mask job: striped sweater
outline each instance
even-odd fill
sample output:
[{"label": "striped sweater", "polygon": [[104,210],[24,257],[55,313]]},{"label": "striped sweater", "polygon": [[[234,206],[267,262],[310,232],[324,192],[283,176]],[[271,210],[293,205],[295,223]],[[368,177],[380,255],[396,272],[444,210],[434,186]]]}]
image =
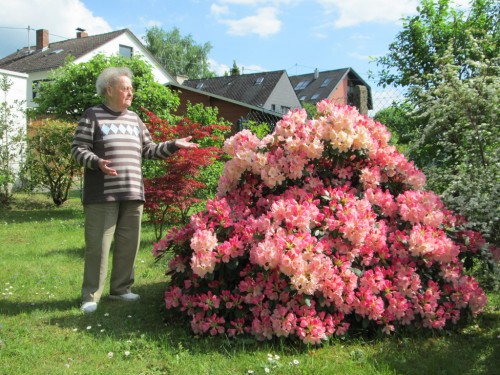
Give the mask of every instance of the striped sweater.
[{"label": "striped sweater", "polygon": [[[136,113],[126,110],[121,113],[113,111],[104,105],[99,105],[86,110],[79,122],[71,148],[71,156],[77,163],[85,168],[84,175],[83,204],[130,200],[145,200],[144,189],[141,166],[142,159],[165,159],[173,153],[178,150],[174,141],[155,144],[152,140],[149,132]],[[118,175],[114,176],[105,175],[98,167],[99,159],[110,160],[109,167],[115,169]]]}]

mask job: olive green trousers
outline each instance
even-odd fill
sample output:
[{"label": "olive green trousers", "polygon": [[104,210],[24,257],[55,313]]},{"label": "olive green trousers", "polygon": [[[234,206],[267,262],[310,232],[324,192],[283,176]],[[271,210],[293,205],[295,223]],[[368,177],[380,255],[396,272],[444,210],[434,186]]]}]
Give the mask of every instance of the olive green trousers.
[{"label": "olive green trousers", "polygon": [[143,201],[121,201],[90,204],[84,205],[85,219],[85,259],[82,289],[82,302],[99,302],[103,292],[108,272],[108,262],[111,246],[114,240],[110,285],[110,295],[119,295],[129,293],[134,280],[134,265],[140,243],[140,237],[143,206]]}]

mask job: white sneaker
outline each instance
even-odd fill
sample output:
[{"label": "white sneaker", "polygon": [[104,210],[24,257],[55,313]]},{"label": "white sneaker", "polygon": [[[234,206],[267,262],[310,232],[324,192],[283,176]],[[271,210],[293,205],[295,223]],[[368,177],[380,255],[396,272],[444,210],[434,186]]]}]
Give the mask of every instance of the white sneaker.
[{"label": "white sneaker", "polygon": [[110,295],[109,298],[114,300],[127,301],[127,302],[136,301],[140,299],[140,297],[138,294],[130,293],[132,292],[120,295]]},{"label": "white sneaker", "polygon": [[81,309],[83,313],[92,313],[96,311],[97,307],[97,303],[95,302],[86,302],[82,304]]}]

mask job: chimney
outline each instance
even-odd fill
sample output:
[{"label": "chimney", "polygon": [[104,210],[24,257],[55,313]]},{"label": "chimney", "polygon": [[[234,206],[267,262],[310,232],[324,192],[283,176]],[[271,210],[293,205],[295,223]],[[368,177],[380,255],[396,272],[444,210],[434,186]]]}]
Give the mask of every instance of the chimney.
[{"label": "chimney", "polygon": [[319,72],[317,68],[314,70],[314,78],[315,80],[319,78]]},{"label": "chimney", "polygon": [[88,34],[85,29],[81,28],[82,27],[77,27],[76,29],[77,33],[77,35],[76,33],[78,39],[87,37],[88,35]]},{"label": "chimney", "polygon": [[189,77],[185,75],[178,75],[175,77],[178,84],[182,85],[184,81],[188,79]]},{"label": "chimney", "polygon": [[47,48],[49,44],[49,34],[48,30],[42,29],[38,29],[36,32],[36,48],[37,50],[41,50]]}]

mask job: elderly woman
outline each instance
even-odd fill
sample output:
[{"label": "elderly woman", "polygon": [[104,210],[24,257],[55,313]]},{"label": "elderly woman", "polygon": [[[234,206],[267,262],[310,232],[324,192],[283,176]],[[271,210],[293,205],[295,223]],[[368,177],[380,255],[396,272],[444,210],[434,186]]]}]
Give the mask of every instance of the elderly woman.
[{"label": "elderly woman", "polygon": [[114,247],[110,286],[110,299],[126,301],[136,301],[140,296],[131,292],[131,287],[134,282],[134,264],[140,241],[141,220],[145,198],[141,168],[141,159],[165,159],[181,148],[195,148],[197,144],[189,142],[191,137],[156,144],[152,140],[148,130],[136,113],[128,110],[133,99],[132,73],[128,67],[111,67],[104,70],[97,79],[96,84],[97,93],[103,97],[103,104],[87,109],[79,122],[71,148],[73,158],[85,168],[83,192],[83,201],[85,216],[85,260],[82,290],[82,310],[85,314],[94,312],[103,292],[108,266],[108,256],[113,239]]}]

